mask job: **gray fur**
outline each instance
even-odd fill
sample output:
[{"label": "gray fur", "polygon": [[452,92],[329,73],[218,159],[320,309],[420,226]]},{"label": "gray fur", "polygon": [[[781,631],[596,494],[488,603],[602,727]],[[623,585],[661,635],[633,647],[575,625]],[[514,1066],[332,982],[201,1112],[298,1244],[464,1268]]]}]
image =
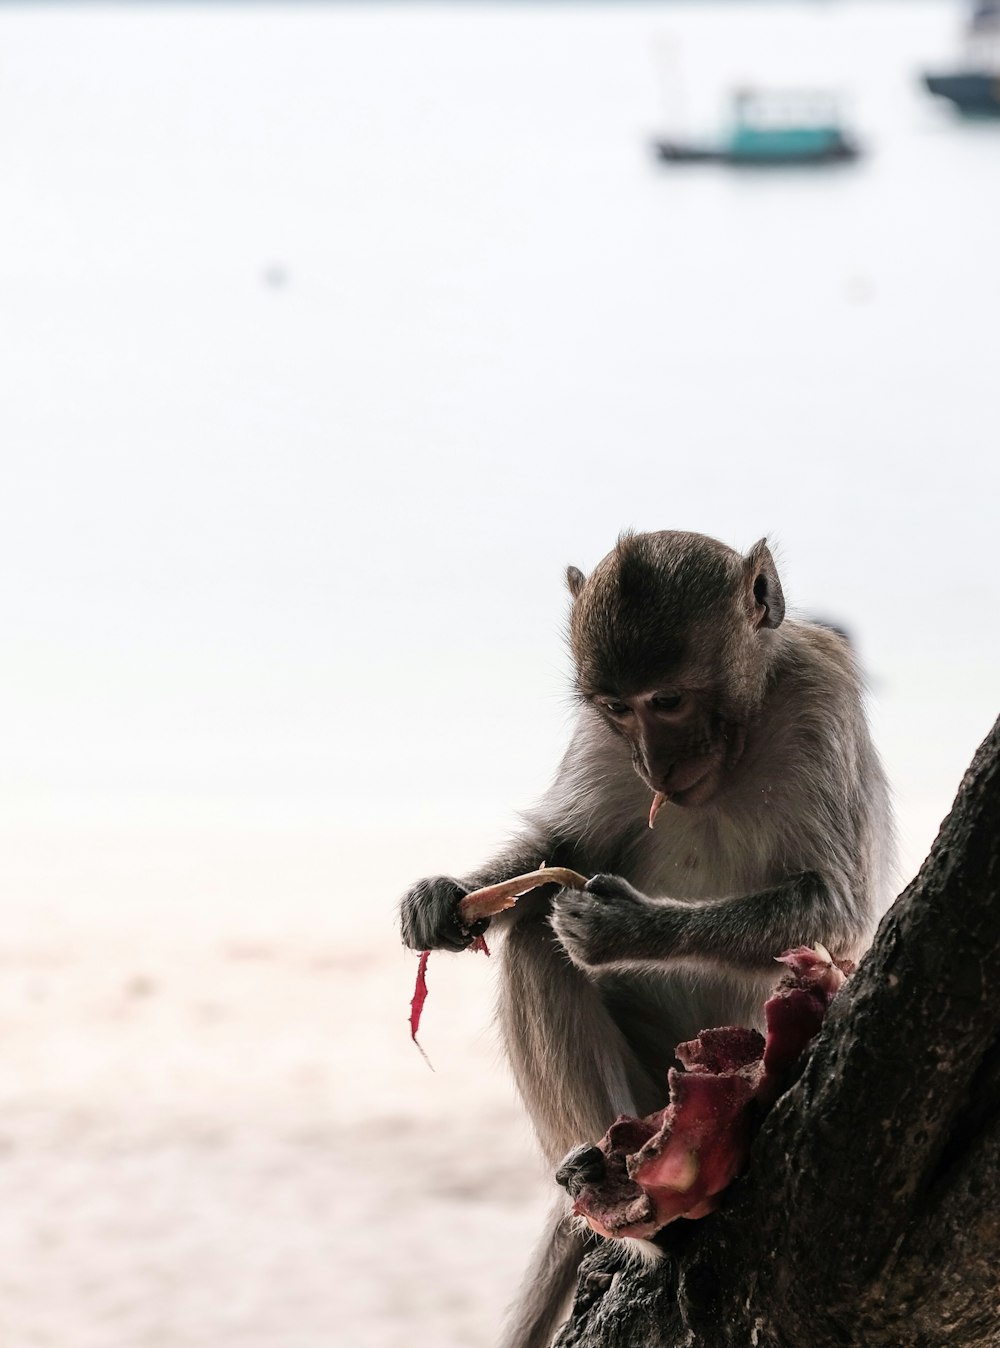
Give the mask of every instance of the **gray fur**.
[{"label": "gray fur", "polygon": [[[503,854],[460,883],[439,878],[414,887],[403,901],[403,933],[408,943],[454,946],[456,899],[469,889],[548,865],[565,865],[594,877],[583,892],[537,889],[491,924],[503,930],[498,1018],[510,1065],[546,1157],[554,1166],[569,1148],[598,1139],[619,1113],[644,1114],[663,1106],[674,1046],[710,1026],[760,1023],[762,1005],[780,971],[773,958],[787,947],[821,941],[837,956],[858,957],[895,892],[894,836],[886,781],[868,733],[858,673],[848,643],[822,626],[787,620],[775,565],[762,540],[746,558],[696,534],[626,535],[589,578],[574,573],[572,637],[582,703],[574,735],[553,784]],[[646,824],[656,773],[630,730],[602,709],[600,688],[644,706],[645,689],[694,687],[691,716],[648,714],[653,733],[688,752],[710,739],[719,708],[740,748],[716,795],[702,805],[664,804],[652,832]],[[546,1241],[503,1342],[506,1348],[545,1348],[585,1245],[559,1197]],[[643,680],[630,682],[614,649],[638,651],[646,632]],[[658,655],[668,677],[654,679]]]}]

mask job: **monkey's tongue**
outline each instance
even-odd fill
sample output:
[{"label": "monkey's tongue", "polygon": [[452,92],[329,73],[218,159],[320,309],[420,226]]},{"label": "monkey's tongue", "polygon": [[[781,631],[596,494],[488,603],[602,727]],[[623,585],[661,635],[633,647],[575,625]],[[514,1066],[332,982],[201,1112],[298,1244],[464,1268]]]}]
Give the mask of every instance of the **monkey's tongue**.
[{"label": "monkey's tongue", "polygon": [[666,803],[669,798],[667,794],[662,792],[657,792],[654,796],[649,813],[648,826],[651,830],[654,826],[656,817],[662,805]]}]

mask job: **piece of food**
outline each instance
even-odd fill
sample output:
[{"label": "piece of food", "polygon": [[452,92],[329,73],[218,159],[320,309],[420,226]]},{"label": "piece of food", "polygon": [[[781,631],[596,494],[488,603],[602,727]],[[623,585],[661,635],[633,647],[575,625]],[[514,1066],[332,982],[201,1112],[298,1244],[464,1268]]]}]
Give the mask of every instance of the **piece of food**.
[{"label": "piece of food", "polygon": [[421,952],[419,957],[413,997],[410,1004],[410,1018],[411,1038],[426,1059],[424,1052],[417,1039],[417,1034],[423,1009],[428,993],[426,978],[426,972],[430,954],[430,950]]},{"label": "piece of food", "polygon": [[778,957],[789,969],[764,1007],[767,1037],[748,1027],[727,1027],[705,1030],[695,1039],[677,1046],[676,1055],[685,1070],[671,1069],[668,1074],[669,1102],[664,1109],[643,1119],[621,1116],[588,1154],[584,1182],[571,1162],[558,1176],[575,1197],[574,1211],[602,1236],[647,1238],[677,1217],[698,1218],[712,1211],[721,1193],[743,1168],[760,1119],[790,1080],[790,1071],[821,1025],[828,1005],[854,966],[835,961],[822,946],[795,948]]},{"label": "piece of food", "polygon": [[660,809],[668,800],[668,796],[662,792],[655,792],[649,813],[648,822],[648,827],[653,830],[657,815]]},{"label": "piece of food", "polygon": [[543,865],[538,870],[471,892],[462,899],[459,906],[459,916],[464,925],[471,925],[475,922],[490,917],[513,906],[517,899],[530,890],[546,884],[557,884],[563,887],[581,889],[587,884],[587,878],[574,871],[561,867],[547,867]]},{"label": "piece of food", "polygon": [[789,969],[764,1008],[767,1034],[763,1057],[764,1072],[758,1096],[762,1104],[769,1106],[785,1087],[790,1070],[820,1028],[830,1002],[855,967],[852,961],[836,961],[822,944],[815,947],[799,947],[785,952],[777,959]]},{"label": "piece of food", "polygon": [[[586,877],[566,868],[548,867],[543,864],[538,870],[471,892],[459,902],[459,917],[463,925],[469,927],[514,905],[518,897],[543,884],[551,884],[582,889],[587,882]],[[426,1054],[416,1038],[423,1009],[428,993],[426,974],[430,952],[426,950],[420,953],[413,997],[410,1004],[410,1018],[411,1038],[426,1059]],[[484,937],[478,934],[468,949],[490,955],[490,951]]]}]

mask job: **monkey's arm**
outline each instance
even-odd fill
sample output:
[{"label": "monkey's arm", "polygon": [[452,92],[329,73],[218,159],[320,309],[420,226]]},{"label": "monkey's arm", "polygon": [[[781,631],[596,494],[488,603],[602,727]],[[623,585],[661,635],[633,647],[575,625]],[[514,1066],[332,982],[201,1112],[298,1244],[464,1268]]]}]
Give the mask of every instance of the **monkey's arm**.
[{"label": "monkey's arm", "polygon": [[[570,857],[575,859],[577,850],[570,844],[539,828],[510,843],[506,850],[471,874],[460,879],[444,876],[430,877],[417,882],[403,897],[400,904],[401,933],[404,944],[418,950],[432,949],[463,950],[492,923],[504,925],[517,919],[513,908],[492,918],[472,923],[463,922],[460,907],[463,898],[474,890],[535,871],[542,865],[567,865]],[[538,903],[530,903],[521,908],[522,915],[529,906],[534,912]],[[551,894],[553,886],[543,887],[546,897]]]},{"label": "monkey's arm", "polygon": [[745,896],[692,902],[647,899],[619,876],[595,875],[582,892],[563,890],[556,896],[551,924],[574,962],[587,967],[636,962],[723,963],[750,969],[769,969],[778,953],[796,945],[823,943],[836,955],[852,954],[862,930],[852,919],[852,907],[820,873],[801,873],[772,888]]},{"label": "monkey's arm", "polygon": [[[462,924],[458,910],[462,899],[473,890],[501,882],[537,869],[540,865],[565,867],[585,874],[616,869],[633,836],[616,824],[612,828],[614,847],[594,837],[593,818],[585,808],[575,817],[566,804],[589,800],[586,784],[593,774],[594,730],[593,717],[582,717],[550,787],[538,805],[524,817],[524,826],[495,857],[460,879],[444,876],[429,877],[418,882],[400,900],[402,942],[413,949],[463,950],[488,926],[486,922],[470,926]],[[489,921],[501,929],[537,913],[541,904],[547,909],[552,890],[546,887]],[[640,808],[630,811],[641,833],[643,824]],[[635,777],[626,761],[627,781]],[[636,778],[635,790],[642,794]]]}]

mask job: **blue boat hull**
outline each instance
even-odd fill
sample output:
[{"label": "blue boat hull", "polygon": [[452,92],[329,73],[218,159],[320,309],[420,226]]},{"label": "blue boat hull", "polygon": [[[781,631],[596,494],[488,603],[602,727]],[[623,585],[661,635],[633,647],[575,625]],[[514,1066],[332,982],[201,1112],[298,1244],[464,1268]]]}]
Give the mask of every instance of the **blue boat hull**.
[{"label": "blue boat hull", "polygon": [[754,152],[748,148],[742,149],[657,140],[654,144],[657,157],[663,161],[677,163],[693,163],[716,162],[739,166],[764,167],[798,166],[844,162],[857,158],[859,151],[857,145],[844,136],[819,146],[795,148],[781,148],[766,153]]},{"label": "blue boat hull", "polygon": [[923,76],[924,83],[928,90],[953,102],[963,114],[971,116],[1000,116],[1000,75],[973,71],[960,72],[938,75],[928,73]]}]

